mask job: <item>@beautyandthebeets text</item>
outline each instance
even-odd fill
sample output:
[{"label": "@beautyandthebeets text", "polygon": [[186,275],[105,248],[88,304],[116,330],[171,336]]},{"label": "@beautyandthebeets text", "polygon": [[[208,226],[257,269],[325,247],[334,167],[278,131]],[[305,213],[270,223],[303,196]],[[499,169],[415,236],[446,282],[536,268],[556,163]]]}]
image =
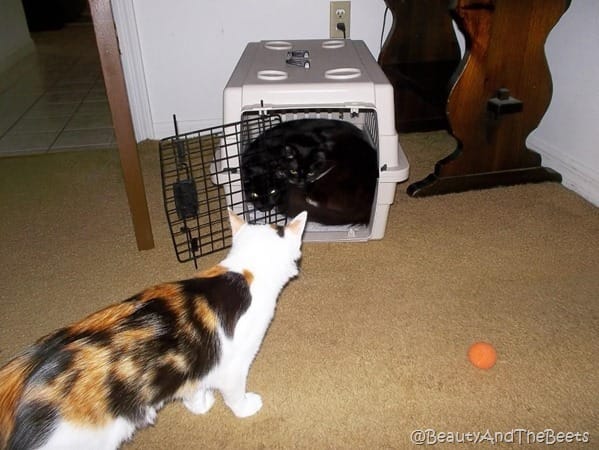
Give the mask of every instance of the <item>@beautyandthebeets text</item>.
[{"label": "@beautyandthebeets text", "polygon": [[430,428],[413,430],[410,437],[412,443],[418,445],[455,444],[469,443],[474,444],[484,443],[492,445],[502,443],[519,445],[538,444],[554,445],[563,444],[590,443],[590,432],[584,432],[558,431],[551,429],[547,429],[540,431],[534,431],[522,428],[517,428],[506,431],[497,431],[487,430],[471,432],[460,432],[440,431]]}]

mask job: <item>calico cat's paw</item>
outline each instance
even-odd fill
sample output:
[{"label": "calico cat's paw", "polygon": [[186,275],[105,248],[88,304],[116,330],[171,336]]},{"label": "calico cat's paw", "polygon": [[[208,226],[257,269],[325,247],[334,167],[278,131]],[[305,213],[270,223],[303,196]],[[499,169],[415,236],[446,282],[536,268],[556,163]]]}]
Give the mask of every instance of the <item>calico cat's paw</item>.
[{"label": "calico cat's paw", "polygon": [[262,400],[260,395],[255,393],[247,392],[241,400],[234,405],[228,405],[235,415],[240,418],[248,417],[253,415],[257,413],[261,408],[263,404]]},{"label": "calico cat's paw", "polygon": [[182,400],[184,404],[188,410],[195,414],[204,414],[208,412],[214,404],[215,400],[214,393],[210,390],[202,390],[197,391],[191,398]]}]

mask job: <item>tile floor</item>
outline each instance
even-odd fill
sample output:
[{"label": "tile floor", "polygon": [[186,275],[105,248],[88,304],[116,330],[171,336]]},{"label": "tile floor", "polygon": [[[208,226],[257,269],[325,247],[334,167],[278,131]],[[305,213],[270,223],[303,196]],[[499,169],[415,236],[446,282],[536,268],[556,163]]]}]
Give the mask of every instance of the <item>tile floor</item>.
[{"label": "tile floor", "polygon": [[102,76],[92,23],[68,24],[61,30],[30,33],[37,51],[26,57],[10,69],[0,75],[0,157],[73,150],[116,147],[113,127]]}]

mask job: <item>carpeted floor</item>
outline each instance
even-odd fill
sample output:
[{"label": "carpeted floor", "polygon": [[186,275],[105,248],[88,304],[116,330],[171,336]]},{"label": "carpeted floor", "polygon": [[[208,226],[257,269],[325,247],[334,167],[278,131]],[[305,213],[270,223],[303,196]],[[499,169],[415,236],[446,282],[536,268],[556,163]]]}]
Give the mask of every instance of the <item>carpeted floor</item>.
[{"label": "carpeted floor", "polygon": [[[126,449],[240,449],[277,448],[344,449],[413,448],[412,431],[427,430],[428,443],[470,439],[468,433],[484,432],[482,448],[491,448],[491,440],[515,429],[498,448],[516,448],[519,440],[526,444],[545,429],[548,439],[574,439],[553,448],[599,448],[599,209],[557,184],[528,185],[420,199],[408,198],[405,183],[398,186],[384,240],[365,243],[305,243],[301,274],[282,294],[275,319],[250,373],[249,389],[262,394],[265,407],[254,417],[238,420],[219,401],[206,416],[193,416],[180,404],[170,404],[161,411],[156,426],[140,431]],[[154,283],[192,275],[193,265],[176,263],[162,207],[156,147],[145,144],[141,153],[157,248],[141,253],[136,249],[116,150],[77,152],[0,160],[0,275],[0,362],[38,337],[114,301],[118,301]],[[443,132],[404,135],[401,142],[412,164],[411,182],[426,176],[435,161],[453,150],[454,142]],[[498,364],[488,372],[476,369],[465,359],[468,346],[478,339],[493,342],[499,354]],[[202,269],[220,260],[222,253],[202,258]],[[440,448],[473,447],[458,443]]]}]

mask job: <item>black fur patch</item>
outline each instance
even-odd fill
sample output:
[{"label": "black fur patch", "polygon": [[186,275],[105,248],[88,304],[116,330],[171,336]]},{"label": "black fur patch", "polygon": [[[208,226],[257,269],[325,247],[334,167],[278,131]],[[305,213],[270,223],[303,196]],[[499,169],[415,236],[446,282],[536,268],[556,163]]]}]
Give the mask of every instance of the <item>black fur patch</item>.
[{"label": "black fur patch", "polygon": [[127,328],[143,328],[147,327],[151,329],[157,326],[165,327],[169,330],[174,330],[176,326],[176,314],[169,308],[167,300],[159,297],[157,297],[139,304],[139,308],[125,319],[124,324]]},{"label": "black fur patch", "polygon": [[217,335],[203,331],[198,338],[193,340],[188,337],[181,338],[181,346],[180,353],[186,356],[189,364],[187,378],[191,380],[195,380],[200,378],[206,374],[209,370],[217,364],[220,358],[220,342]]},{"label": "black fur patch", "polygon": [[168,364],[158,366],[155,370],[153,384],[158,389],[152,400],[153,404],[169,399],[183,384],[186,380],[186,374],[178,370],[174,367]]},{"label": "black fur patch", "polygon": [[73,359],[73,352],[64,349],[65,344],[71,340],[70,336],[63,329],[38,342],[32,349],[30,357],[30,363],[32,367],[27,380],[27,384],[32,384],[37,385],[49,382],[69,368]]},{"label": "black fur patch", "polygon": [[245,312],[248,308],[251,302],[251,296],[248,283],[243,275],[235,272],[226,272],[221,275],[215,277],[203,278],[194,278],[180,282],[183,294],[187,297],[192,299],[201,296],[205,297],[209,305],[216,313],[227,336],[232,337],[238,320]]},{"label": "black fur patch", "polygon": [[13,450],[28,450],[37,448],[44,444],[48,439],[55,427],[58,414],[56,409],[48,403],[31,402],[20,406],[17,410],[15,421],[15,427],[8,443],[7,448]]},{"label": "black fur patch", "polygon": [[125,417],[135,423],[139,423],[145,420],[144,410],[141,406],[145,403],[138,395],[139,391],[133,382],[123,381],[111,374],[108,381],[109,390],[108,403],[109,411],[116,417],[121,416]]},{"label": "black fur patch", "polygon": [[279,237],[283,238],[285,235],[285,227],[281,225],[277,225],[276,228],[277,233]]}]

